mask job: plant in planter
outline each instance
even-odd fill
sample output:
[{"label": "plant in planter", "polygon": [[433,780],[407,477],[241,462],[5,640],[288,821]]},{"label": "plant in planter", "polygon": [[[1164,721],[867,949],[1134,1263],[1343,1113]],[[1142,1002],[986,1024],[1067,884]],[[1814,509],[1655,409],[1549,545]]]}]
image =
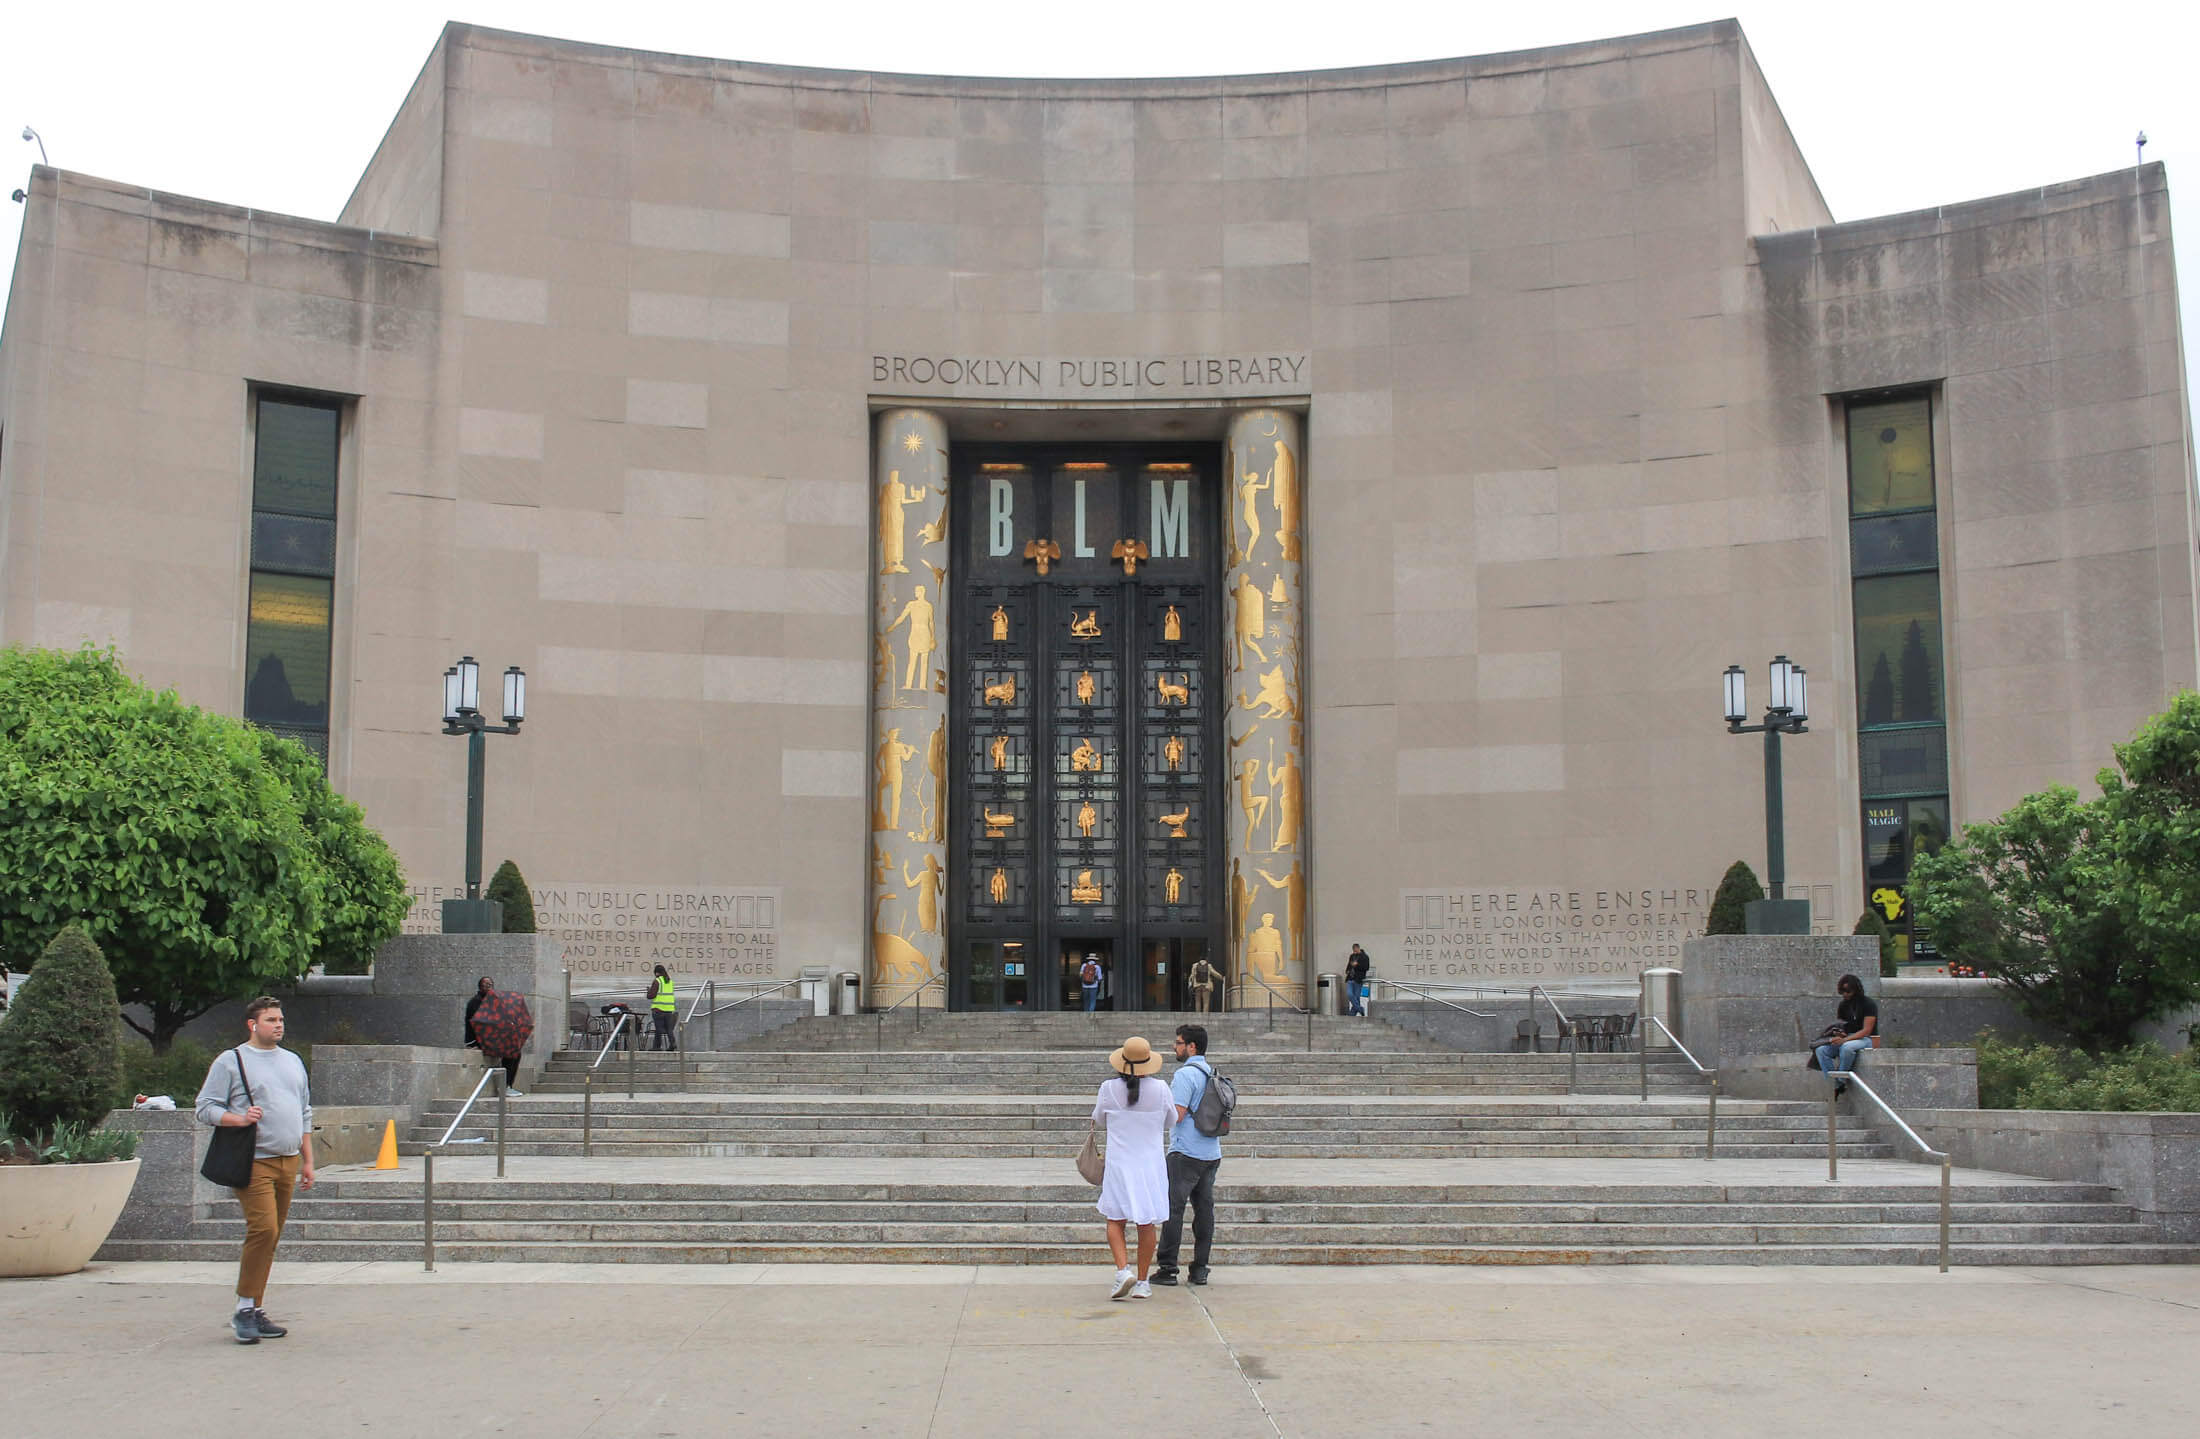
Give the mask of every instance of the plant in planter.
[{"label": "plant in planter", "polygon": [[0,1210],[10,1221],[0,1236],[0,1277],[70,1273],[87,1264],[117,1220],[137,1177],[136,1134],[98,1129],[120,1080],[119,1013],[114,984],[104,957],[80,925],[71,924],[55,937],[19,988],[0,1026]]}]

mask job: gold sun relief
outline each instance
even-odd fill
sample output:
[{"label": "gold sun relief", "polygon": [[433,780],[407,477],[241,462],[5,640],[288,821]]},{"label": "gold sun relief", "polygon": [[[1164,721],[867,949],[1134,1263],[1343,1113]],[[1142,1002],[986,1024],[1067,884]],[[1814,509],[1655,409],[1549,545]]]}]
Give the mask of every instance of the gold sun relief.
[{"label": "gold sun relief", "polygon": [[902,446],[905,451],[913,455],[921,452],[924,443],[917,432],[906,433],[901,442]]}]

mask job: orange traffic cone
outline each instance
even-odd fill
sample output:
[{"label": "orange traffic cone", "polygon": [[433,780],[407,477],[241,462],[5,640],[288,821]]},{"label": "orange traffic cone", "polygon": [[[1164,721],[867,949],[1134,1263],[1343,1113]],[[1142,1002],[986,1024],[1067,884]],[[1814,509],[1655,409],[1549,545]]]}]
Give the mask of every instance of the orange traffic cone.
[{"label": "orange traffic cone", "polygon": [[393,1170],[399,1167],[396,1136],[394,1120],[386,1121],[385,1131],[374,1168],[378,1170]]}]

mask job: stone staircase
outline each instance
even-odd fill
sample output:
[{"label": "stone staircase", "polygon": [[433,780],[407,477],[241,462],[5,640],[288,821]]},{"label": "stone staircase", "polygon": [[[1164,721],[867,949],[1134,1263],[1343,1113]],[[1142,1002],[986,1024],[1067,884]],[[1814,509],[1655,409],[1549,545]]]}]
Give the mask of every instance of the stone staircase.
[{"label": "stone staircase", "polygon": [[[1128,1032],[1166,1039],[1178,1017],[1165,1015],[932,1016],[922,1022],[806,1018],[723,1051],[633,1056],[636,1098],[625,1098],[629,1056],[611,1054],[591,1080],[592,1157],[581,1158],[582,1083],[595,1054],[559,1053],[505,1116],[509,1179],[493,1178],[494,1109],[476,1109],[436,1167],[438,1255],[443,1262],[1099,1264],[1093,1192],[1068,1173],[1108,1051]],[[1316,1020],[1311,1053],[1304,1019],[1250,1013],[1210,1022],[1215,1060],[1242,1091],[1218,1191],[1218,1264],[1924,1264],[1936,1253],[1938,1170],[1894,1161],[1889,1141],[1848,1112],[1838,1122],[1842,1183],[1824,1177],[1825,1109],[1817,1104],[1721,1099],[1717,1161],[1701,1159],[1706,1085],[1683,1061],[1653,1054],[1646,1101],[1635,1054],[1463,1054],[1382,1022]],[[1958,1264],[2193,1263],[2200,1250],[2165,1244],[2105,1187],[1959,1173],[1951,1231]],[[293,1204],[285,1260],[420,1260],[423,1193],[417,1158],[398,1171],[334,1170]],[[233,1259],[243,1228],[235,1204],[223,1200],[176,1238],[107,1245],[103,1258]],[[457,1104],[431,1106],[400,1145],[414,1156],[449,1125]]]}]

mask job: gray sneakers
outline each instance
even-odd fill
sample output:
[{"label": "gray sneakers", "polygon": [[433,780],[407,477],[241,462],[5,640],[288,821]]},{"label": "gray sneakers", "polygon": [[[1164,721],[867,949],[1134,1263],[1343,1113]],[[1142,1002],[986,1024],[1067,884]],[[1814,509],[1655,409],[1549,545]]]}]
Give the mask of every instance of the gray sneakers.
[{"label": "gray sneakers", "polygon": [[234,1337],[239,1344],[257,1344],[260,1340],[260,1334],[257,1310],[241,1309],[233,1311],[232,1322]]},{"label": "gray sneakers", "polygon": [[254,1309],[258,1336],[264,1339],[285,1337],[288,1331],[285,1327],[275,1324],[267,1315],[264,1309]]}]

